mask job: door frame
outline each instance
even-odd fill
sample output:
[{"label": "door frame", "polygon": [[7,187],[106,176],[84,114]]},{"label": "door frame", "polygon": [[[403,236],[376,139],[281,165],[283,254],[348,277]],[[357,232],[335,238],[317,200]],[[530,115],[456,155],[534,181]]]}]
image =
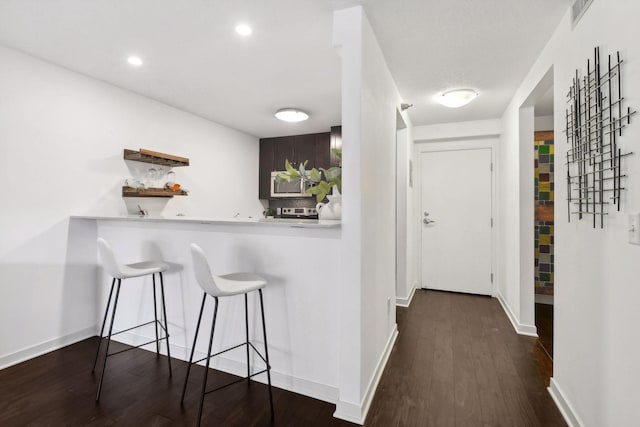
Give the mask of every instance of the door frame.
[{"label": "door frame", "polygon": [[[490,255],[493,278],[491,285],[491,296],[496,298],[499,280],[496,265],[496,246],[497,224],[500,218],[497,218],[496,183],[496,148],[500,137],[496,135],[486,136],[441,139],[437,139],[420,141],[416,141],[416,150],[418,167],[417,176],[417,185],[414,218],[417,222],[422,220],[421,208],[422,186],[422,153],[449,151],[464,151],[474,149],[489,149],[490,153],[492,169],[491,178],[491,216],[493,219],[493,225],[491,229]],[[422,228],[420,228],[420,233],[418,237],[418,246],[417,250],[418,256],[418,288],[422,289],[422,270],[421,266],[422,260]]]}]

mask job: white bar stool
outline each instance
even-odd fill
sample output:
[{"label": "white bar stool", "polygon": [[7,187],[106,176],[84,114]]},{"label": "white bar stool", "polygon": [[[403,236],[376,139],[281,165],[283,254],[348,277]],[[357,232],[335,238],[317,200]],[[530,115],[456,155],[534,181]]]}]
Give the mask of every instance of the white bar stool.
[{"label": "white bar stool", "polygon": [[[250,273],[236,273],[220,276],[213,276],[203,250],[196,244],[191,244],[191,252],[194,265],[194,271],[198,283],[204,292],[188,366],[180,404],[183,404],[188,380],[192,364],[206,359],[206,365],[201,394],[197,426],[200,426],[203,409],[204,398],[205,394],[221,389],[245,379],[250,383],[250,377],[266,372],[267,376],[271,415],[271,421],[274,417],[274,412],[270,373],[271,367],[269,361],[262,290],[267,282],[260,276]],[[218,298],[231,296],[244,294],[245,310],[245,323],[246,341],[242,343],[211,355],[218,308]],[[242,346],[246,346],[247,370],[247,377],[232,382],[212,390],[206,391],[207,379],[211,358]],[[248,293],[256,289],[259,293],[264,342],[264,357],[249,340],[248,309]],[[213,296],[215,302],[214,311],[210,335],[207,357],[194,362],[193,358],[207,295]],[[250,359],[250,348],[252,348],[265,363],[266,367],[264,370],[251,374]]]},{"label": "white bar stool", "polygon": [[[160,355],[160,341],[166,339],[168,361],[170,377],[172,375],[170,351],[163,279],[162,273],[170,268],[166,263],[157,261],[147,261],[124,265],[118,263],[111,247],[104,239],[98,238],[98,248],[104,269],[113,279],[100,334],[100,339],[96,353],[92,374],[95,370],[103,339],[103,335],[115,284],[117,279],[117,286],[106,343],[106,347],[100,380],[95,401],[99,400],[105,372],[107,358],[126,351],[156,342],[156,353]],[[154,312],[155,319],[151,321],[114,333],[113,327],[122,279],[146,276],[152,275],[153,284]],[[109,354],[111,336],[154,323],[156,339],[140,345]],[[164,325],[158,319],[157,309],[155,273],[159,274]],[[158,326],[164,330],[164,337],[159,337]]]}]

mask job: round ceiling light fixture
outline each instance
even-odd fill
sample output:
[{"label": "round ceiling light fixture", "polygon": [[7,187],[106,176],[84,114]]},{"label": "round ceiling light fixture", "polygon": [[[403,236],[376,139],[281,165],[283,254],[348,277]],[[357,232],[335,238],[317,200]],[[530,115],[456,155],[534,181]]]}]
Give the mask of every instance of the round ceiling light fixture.
[{"label": "round ceiling light fixture", "polygon": [[282,121],[291,122],[300,122],[308,119],[309,117],[308,113],[296,108],[284,108],[279,110],[275,113],[275,117]]},{"label": "round ceiling light fixture", "polygon": [[471,89],[453,89],[445,92],[437,96],[436,100],[442,105],[451,108],[458,108],[463,106],[469,103],[475,99],[479,94],[475,90]]},{"label": "round ceiling light fixture", "polygon": [[137,56],[133,55],[127,58],[127,62],[131,65],[137,67],[139,67],[143,65],[143,62],[141,58]]},{"label": "round ceiling light fixture", "polygon": [[238,24],[235,28],[236,33],[242,36],[250,36],[252,33],[252,29],[249,25],[245,24]]}]

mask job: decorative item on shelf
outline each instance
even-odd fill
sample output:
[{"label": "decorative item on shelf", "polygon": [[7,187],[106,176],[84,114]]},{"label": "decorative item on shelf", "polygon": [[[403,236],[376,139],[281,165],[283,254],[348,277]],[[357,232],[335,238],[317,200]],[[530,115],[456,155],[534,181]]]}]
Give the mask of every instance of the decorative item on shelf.
[{"label": "decorative item on shelf", "polygon": [[175,184],[175,180],[176,176],[175,172],[171,171],[168,171],[166,175],[166,179],[165,188],[171,188]]},{"label": "decorative item on shelf", "polygon": [[140,178],[130,178],[126,180],[122,190],[122,197],[165,197],[170,198],[177,195],[182,196],[187,195],[188,191],[179,184],[175,182],[175,174],[172,170],[167,171],[170,167],[189,166],[189,159],[184,157],[177,156],[144,149],[141,148],[139,151],[124,149],[124,159],[138,162],[149,163],[153,165],[146,170],[142,172]]},{"label": "decorative item on shelf", "polygon": [[147,170],[146,175],[145,183],[146,187],[151,188],[158,187],[157,182],[159,178],[162,174],[161,169],[157,169],[154,167],[152,167]]},{"label": "decorative item on shelf", "polygon": [[143,189],[145,188],[145,184],[139,180],[134,178],[129,178],[125,180],[125,187],[129,187],[135,189]]},{"label": "decorative item on shelf", "polygon": [[164,188],[169,190],[176,191],[180,191],[180,190],[186,193],[189,190],[187,190],[181,186],[181,184],[175,182],[175,178],[176,174],[172,171],[169,171],[166,175],[166,183],[164,184]]},{"label": "decorative item on shelf", "polygon": [[572,146],[566,151],[568,217],[570,222],[572,215],[577,215],[579,220],[589,214],[595,229],[598,221],[600,228],[604,228],[604,216],[609,214],[608,209],[615,204],[620,212],[623,186],[621,180],[626,177],[621,166],[623,158],[634,153],[622,151],[619,139],[623,133],[623,129],[631,124],[631,116],[637,112],[628,107],[624,110],[621,88],[621,66],[623,62],[618,51],[614,60],[610,54],[606,65],[601,64],[599,47],[595,47],[593,65],[588,59],[586,76],[580,76],[577,69],[567,96],[569,106],[566,110],[566,127],[567,143]]}]

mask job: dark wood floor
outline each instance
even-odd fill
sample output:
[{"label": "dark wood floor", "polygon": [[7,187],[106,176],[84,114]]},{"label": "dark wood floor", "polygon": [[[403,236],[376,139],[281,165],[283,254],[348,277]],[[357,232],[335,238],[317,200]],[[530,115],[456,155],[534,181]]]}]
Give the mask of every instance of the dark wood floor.
[{"label": "dark wood floor", "polygon": [[[381,381],[366,422],[366,426],[564,426],[562,418],[546,391],[550,366],[534,339],[516,335],[496,300],[490,298],[430,291],[417,291],[410,309],[398,309],[399,337]],[[174,377],[169,380],[166,359],[144,350],[135,350],[110,358],[100,403],[94,401],[98,379],[90,373],[96,337],[0,371],[0,426],[192,426],[197,413],[198,395],[203,368],[195,366],[184,409],[180,407],[179,401],[186,364],[174,359]],[[259,383],[240,383],[207,397],[202,425],[241,426],[271,426],[266,387]],[[333,405],[274,388],[276,418],[274,426],[352,426],[333,417]],[[233,378],[217,371],[212,377],[211,387]]]},{"label": "dark wood floor", "polygon": [[418,290],[409,309],[398,309],[399,337],[382,378],[366,423],[369,426],[481,426],[485,427],[508,426],[567,426],[546,389],[551,373],[551,362],[534,338],[517,335],[497,300],[487,297],[432,291]]},{"label": "dark wood floor", "polygon": [[553,358],[553,311],[554,305],[535,303],[535,321],[539,337],[539,344],[548,352],[550,357]]}]

